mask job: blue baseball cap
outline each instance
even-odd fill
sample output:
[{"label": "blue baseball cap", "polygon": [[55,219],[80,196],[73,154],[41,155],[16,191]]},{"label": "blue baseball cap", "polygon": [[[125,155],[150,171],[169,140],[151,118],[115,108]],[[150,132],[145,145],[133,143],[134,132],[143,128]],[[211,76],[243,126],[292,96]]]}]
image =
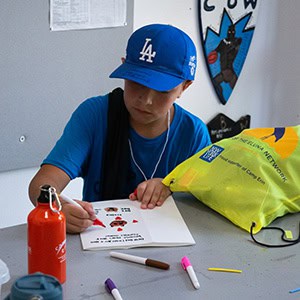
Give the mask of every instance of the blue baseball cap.
[{"label": "blue baseball cap", "polygon": [[161,91],[167,91],[173,89],[185,80],[194,80],[197,61],[196,52],[196,48],[193,42],[189,36],[181,30],[171,25],[159,24],[151,24],[140,28],[133,33],[129,39],[126,50],[126,57],[125,62],[118,67],[110,76],[110,78],[120,78],[130,80],[138,83],[154,90]]}]

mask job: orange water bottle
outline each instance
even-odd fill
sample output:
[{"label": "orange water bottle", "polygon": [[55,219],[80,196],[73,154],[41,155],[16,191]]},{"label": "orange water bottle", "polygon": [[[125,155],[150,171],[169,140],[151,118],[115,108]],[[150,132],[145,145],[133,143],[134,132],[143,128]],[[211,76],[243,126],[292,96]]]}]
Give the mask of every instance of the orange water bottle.
[{"label": "orange water bottle", "polygon": [[61,204],[54,188],[49,185],[43,185],[35,208],[30,213],[27,218],[28,228],[28,273],[42,272],[42,273],[54,276],[62,283],[64,283],[66,279],[66,223],[64,214],[61,211]]}]

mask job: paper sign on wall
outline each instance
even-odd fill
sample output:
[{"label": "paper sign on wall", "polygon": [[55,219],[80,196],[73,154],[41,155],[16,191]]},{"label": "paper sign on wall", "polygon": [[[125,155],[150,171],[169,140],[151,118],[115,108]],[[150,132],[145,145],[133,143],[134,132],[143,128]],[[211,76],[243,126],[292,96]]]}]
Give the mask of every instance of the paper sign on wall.
[{"label": "paper sign on wall", "polygon": [[126,24],[126,16],[127,0],[79,0],[75,1],[69,0],[62,1],[58,0],[50,0],[50,28],[52,31],[73,30],[103,28],[125,26]]}]

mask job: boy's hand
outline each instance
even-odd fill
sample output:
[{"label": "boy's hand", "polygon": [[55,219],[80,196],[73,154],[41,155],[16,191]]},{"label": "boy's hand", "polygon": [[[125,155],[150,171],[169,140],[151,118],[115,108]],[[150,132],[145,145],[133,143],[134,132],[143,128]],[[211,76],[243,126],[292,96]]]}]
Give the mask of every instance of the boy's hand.
[{"label": "boy's hand", "polygon": [[77,201],[81,206],[81,208],[67,202],[61,201],[62,203],[62,210],[66,218],[66,228],[68,233],[78,233],[82,232],[92,225],[93,225],[93,222],[96,218],[96,216],[93,209],[92,204],[84,201]]},{"label": "boy's hand", "polygon": [[156,206],[161,206],[167,198],[171,193],[170,189],[162,183],[162,178],[155,178],[143,182],[138,185],[135,191],[129,195],[129,199],[132,200],[136,200],[141,202],[141,208],[146,209],[146,208],[151,209],[152,209]]}]

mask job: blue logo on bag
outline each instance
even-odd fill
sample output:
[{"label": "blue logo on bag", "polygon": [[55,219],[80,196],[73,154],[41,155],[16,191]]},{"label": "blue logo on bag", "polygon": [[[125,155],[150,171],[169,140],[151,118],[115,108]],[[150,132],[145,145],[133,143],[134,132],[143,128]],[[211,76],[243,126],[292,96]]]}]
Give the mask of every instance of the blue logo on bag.
[{"label": "blue logo on bag", "polygon": [[214,145],[212,145],[207,151],[200,156],[201,159],[208,162],[212,162],[224,149],[224,148]]}]

